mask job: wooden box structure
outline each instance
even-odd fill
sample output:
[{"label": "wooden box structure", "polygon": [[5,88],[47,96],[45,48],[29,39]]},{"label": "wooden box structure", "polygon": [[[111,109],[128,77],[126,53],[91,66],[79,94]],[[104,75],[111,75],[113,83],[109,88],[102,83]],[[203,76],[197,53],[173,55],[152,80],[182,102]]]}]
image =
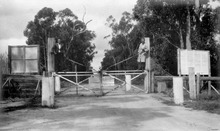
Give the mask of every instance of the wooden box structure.
[{"label": "wooden box structure", "polygon": [[8,47],[9,63],[9,69],[11,74],[39,74],[39,46],[37,45],[30,45],[28,46],[10,46]]}]

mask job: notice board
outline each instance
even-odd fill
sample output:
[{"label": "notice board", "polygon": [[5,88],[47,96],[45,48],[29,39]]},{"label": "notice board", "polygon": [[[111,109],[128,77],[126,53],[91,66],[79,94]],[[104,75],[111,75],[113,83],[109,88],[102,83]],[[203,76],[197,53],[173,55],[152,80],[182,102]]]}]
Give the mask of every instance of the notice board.
[{"label": "notice board", "polygon": [[33,73],[38,74],[39,72],[39,46],[37,45],[32,45],[28,46],[10,46],[8,47],[9,63],[10,73],[13,74],[31,74]]},{"label": "notice board", "polygon": [[199,50],[185,50],[179,49],[178,52],[178,71],[179,75],[188,75],[189,73],[188,69],[190,68],[188,67],[194,67],[195,72],[196,74],[199,73],[202,75],[210,75],[210,53],[209,51]]}]

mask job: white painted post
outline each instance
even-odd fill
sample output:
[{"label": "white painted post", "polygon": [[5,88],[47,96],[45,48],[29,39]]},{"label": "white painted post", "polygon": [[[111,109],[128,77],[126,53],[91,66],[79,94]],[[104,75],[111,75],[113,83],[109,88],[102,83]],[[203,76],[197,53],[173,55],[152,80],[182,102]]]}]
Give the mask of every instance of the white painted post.
[{"label": "white painted post", "polygon": [[55,92],[60,92],[61,88],[60,77],[56,76],[55,77]]},{"label": "white painted post", "polygon": [[182,105],[184,101],[183,90],[183,78],[181,77],[173,77],[173,86],[174,100],[175,104],[179,104]]},{"label": "white painted post", "polygon": [[126,91],[129,91],[131,88],[131,75],[125,75],[126,83]]},{"label": "white painted post", "polygon": [[42,77],[42,106],[53,107],[54,105],[54,78],[52,77]]},{"label": "white painted post", "polygon": [[192,99],[196,99],[196,93],[197,95],[196,91],[196,87],[195,76],[195,72],[194,67],[189,67],[189,84],[190,98]]}]

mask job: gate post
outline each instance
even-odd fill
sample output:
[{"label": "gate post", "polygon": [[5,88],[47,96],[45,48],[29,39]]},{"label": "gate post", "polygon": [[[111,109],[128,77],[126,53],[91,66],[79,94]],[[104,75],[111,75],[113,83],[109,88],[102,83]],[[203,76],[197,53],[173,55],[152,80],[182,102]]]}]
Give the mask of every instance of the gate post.
[{"label": "gate post", "polygon": [[173,86],[174,100],[175,104],[183,104],[184,100],[183,91],[183,78],[181,77],[173,77]]},{"label": "gate post", "polygon": [[42,77],[42,106],[53,107],[54,105],[54,78],[52,77]]},{"label": "gate post", "polygon": [[144,89],[146,93],[149,93],[148,86],[148,79],[149,81],[148,77],[149,73],[147,72],[145,73],[144,84]]},{"label": "gate post", "polygon": [[131,88],[131,75],[125,75],[126,83],[126,91],[129,91]]},{"label": "gate post", "polygon": [[55,44],[55,39],[53,38],[48,38],[47,49],[47,75],[50,76],[53,74],[51,73],[55,71],[55,58],[53,52],[52,54],[52,50]]},{"label": "gate post", "polygon": [[150,39],[151,38],[147,37],[146,36],[145,41],[146,46],[147,44],[148,50],[145,61],[145,69],[146,73],[144,83],[144,87],[146,88],[144,88],[146,92],[147,93],[151,93],[152,89],[151,91],[151,64],[150,49]]}]

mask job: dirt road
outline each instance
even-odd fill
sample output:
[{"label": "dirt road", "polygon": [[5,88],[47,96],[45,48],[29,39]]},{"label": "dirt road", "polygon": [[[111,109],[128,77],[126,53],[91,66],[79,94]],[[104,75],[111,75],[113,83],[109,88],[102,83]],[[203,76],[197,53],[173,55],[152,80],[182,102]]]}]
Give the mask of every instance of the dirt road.
[{"label": "dirt road", "polygon": [[57,108],[53,109],[44,108],[24,109],[6,113],[2,113],[0,116],[0,130],[63,130],[86,131],[113,131],[137,131],[185,131],[215,131],[220,130],[220,115],[212,114],[208,113],[204,111],[197,111],[190,109],[185,108],[181,106],[170,106],[162,103],[162,101],[155,98],[155,95],[144,94],[140,95],[122,95],[99,97],[78,97],[68,96],[56,98]]}]

